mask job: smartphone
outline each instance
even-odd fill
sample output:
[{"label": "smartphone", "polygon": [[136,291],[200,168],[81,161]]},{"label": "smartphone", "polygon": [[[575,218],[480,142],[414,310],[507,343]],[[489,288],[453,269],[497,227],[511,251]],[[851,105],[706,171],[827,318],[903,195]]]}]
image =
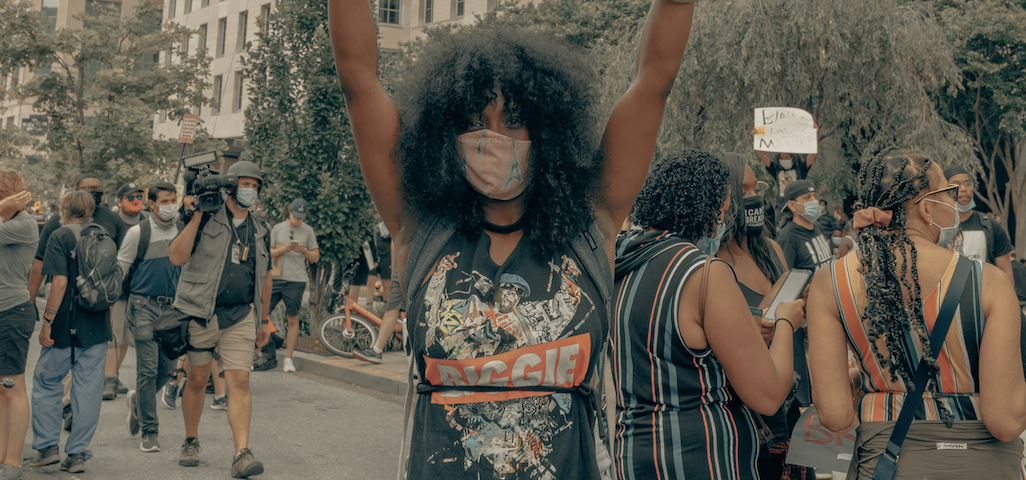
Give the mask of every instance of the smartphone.
[{"label": "smartphone", "polygon": [[756,317],[762,317],[763,313],[763,309],[756,307],[749,307],[750,311],[751,314]]},{"label": "smartphone", "polygon": [[[782,286],[780,287],[770,304],[764,316],[767,319],[776,319],[775,311],[778,305],[782,303],[787,303],[801,298],[804,290],[812,277],[812,271],[801,269],[791,269],[785,275]],[[799,319],[789,319],[795,321]]]}]

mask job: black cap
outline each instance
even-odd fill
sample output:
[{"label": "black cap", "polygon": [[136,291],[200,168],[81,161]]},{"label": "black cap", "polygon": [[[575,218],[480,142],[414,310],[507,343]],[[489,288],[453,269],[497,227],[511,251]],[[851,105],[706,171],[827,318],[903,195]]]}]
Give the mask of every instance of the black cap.
[{"label": "black cap", "polygon": [[808,180],[797,180],[787,185],[784,192],[784,202],[791,201],[804,194],[816,191],[813,185]]},{"label": "black cap", "polygon": [[952,165],[944,170],[944,174],[946,179],[950,180],[950,178],[956,175],[965,174],[971,176],[964,168],[958,165]]},{"label": "black cap", "polygon": [[290,204],[292,216],[297,219],[303,219],[306,217],[308,210],[307,202],[301,198],[297,198]]},{"label": "black cap", "polygon": [[117,194],[117,198],[120,198],[137,191],[139,192],[143,192],[143,188],[139,187],[134,183],[130,182],[123,185],[118,189]]}]

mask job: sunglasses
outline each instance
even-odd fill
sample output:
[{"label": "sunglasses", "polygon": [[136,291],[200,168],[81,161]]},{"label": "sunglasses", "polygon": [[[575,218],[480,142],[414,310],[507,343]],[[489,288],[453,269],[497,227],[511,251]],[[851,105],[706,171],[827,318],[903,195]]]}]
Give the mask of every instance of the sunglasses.
[{"label": "sunglasses", "polygon": [[139,195],[129,195],[125,197],[124,198],[128,201],[142,200],[143,199],[143,195],[141,194],[137,194]]},{"label": "sunglasses", "polygon": [[927,197],[934,194],[940,193],[944,193],[948,195],[952,200],[957,200],[958,194],[959,185],[953,184],[940,189],[934,190],[928,192],[915,201],[914,204],[917,205],[921,202]]}]

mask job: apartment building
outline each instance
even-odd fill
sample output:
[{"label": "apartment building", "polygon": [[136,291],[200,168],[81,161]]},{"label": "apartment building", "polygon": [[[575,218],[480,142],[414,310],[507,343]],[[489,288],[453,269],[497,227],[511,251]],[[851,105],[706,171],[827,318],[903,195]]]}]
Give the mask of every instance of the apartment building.
[{"label": "apartment building", "polygon": [[[69,27],[82,27],[82,20],[74,18],[84,13],[89,13],[101,7],[111,7],[119,11],[123,17],[134,15],[137,6],[141,3],[140,0],[32,0],[32,7],[42,12],[46,18],[50,27],[54,30]],[[10,126],[20,126],[33,136],[40,137],[45,136],[47,119],[43,113],[35,111],[33,107],[34,97],[22,100],[9,100],[0,105],[0,124],[5,127]],[[0,85],[8,87],[26,83],[38,76],[50,74],[50,68],[43,67],[36,69],[20,68],[0,73]]]},{"label": "apartment building", "polygon": [[[189,53],[195,53],[200,46],[205,46],[212,59],[210,76],[211,90],[205,92],[216,104],[214,108],[203,106],[198,112],[203,126],[216,138],[224,139],[230,148],[223,155],[230,158],[238,156],[245,149],[244,128],[244,112],[249,102],[247,95],[248,84],[242,73],[241,57],[245,54],[245,42],[256,42],[257,18],[268,15],[274,0],[164,0],[164,21],[172,21],[201,32],[192,37],[188,46]],[[396,50],[401,43],[423,36],[424,27],[452,22],[473,23],[478,15],[495,8],[496,0],[377,0],[377,16],[381,31],[380,46],[384,49]],[[169,121],[164,113],[158,113],[154,120],[154,137],[177,138],[180,128],[177,122]],[[166,53],[161,53],[161,61],[166,61]]]}]

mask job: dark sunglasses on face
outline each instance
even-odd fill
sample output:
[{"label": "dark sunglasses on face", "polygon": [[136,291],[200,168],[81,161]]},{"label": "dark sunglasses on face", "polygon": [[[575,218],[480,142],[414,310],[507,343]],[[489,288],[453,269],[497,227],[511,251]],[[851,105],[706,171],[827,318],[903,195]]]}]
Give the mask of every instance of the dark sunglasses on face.
[{"label": "dark sunglasses on face", "polygon": [[139,195],[129,195],[125,197],[124,198],[128,201],[140,200],[144,199],[142,194],[137,194]]},{"label": "dark sunglasses on face", "polygon": [[944,193],[948,196],[953,200],[958,200],[958,193],[959,185],[953,184],[940,189],[935,190],[928,192],[915,201],[914,204],[918,204],[928,197],[934,194],[940,193]]}]

